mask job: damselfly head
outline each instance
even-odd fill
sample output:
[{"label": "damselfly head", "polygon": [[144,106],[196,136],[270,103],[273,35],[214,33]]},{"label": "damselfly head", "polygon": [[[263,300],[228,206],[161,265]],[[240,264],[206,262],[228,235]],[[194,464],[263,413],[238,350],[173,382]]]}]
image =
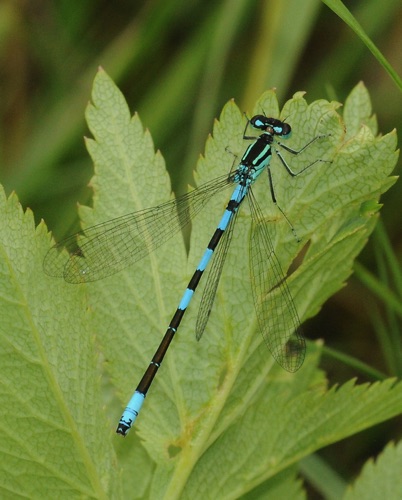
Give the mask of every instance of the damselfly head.
[{"label": "damselfly head", "polygon": [[282,121],[278,119],[268,117],[264,115],[256,115],[250,119],[251,126],[257,129],[262,130],[271,134],[280,136],[284,138],[288,138],[291,133],[291,127],[289,124]]}]

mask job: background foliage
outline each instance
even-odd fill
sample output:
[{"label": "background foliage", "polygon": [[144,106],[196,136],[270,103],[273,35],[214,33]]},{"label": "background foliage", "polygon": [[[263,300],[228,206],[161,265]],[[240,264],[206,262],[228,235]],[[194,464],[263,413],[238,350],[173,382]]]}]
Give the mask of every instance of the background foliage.
[{"label": "background foliage", "polygon": [[[58,238],[69,230],[76,219],[76,202],[90,202],[91,190],[86,187],[93,171],[81,136],[87,133],[83,113],[97,66],[102,65],[123,91],[134,112],[138,111],[144,124],[150,128],[156,147],[163,151],[175,191],[180,193],[192,179],[192,171],[215,117],[228,99],[234,97],[241,109],[248,110],[264,89],[275,86],[279,99],[283,101],[297,90],[306,90],[309,102],[322,97],[343,100],[357,82],[362,79],[369,89],[382,133],[401,126],[401,92],[361,41],[331,10],[316,0],[304,0],[302,12],[298,1],[199,1],[160,0],[137,2],[119,1],[111,3],[105,1],[69,2],[65,0],[32,2],[20,0],[3,2],[0,6],[1,112],[0,180],[8,193],[15,189],[24,206],[32,207],[37,218],[43,217]],[[384,197],[383,221],[356,265],[356,274],[345,289],[332,298],[318,317],[306,325],[307,338],[324,338],[329,350],[323,364],[331,382],[343,382],[356,375],[359,381],[379,379],[382,375],[401,375],[400,311],[401,283],[399,260],[401,248],[401,188],[398,182]],[[314,459],[303,462],[300,468],[311,485],[311,495],[339,482],[350,481],[370,456],[377,455],[388,441],[401,437],[401,421],[396,419],[321,451]],[[380,1],[348,1],[348,6],[393,67],[400,72],[402,45],[400,27],[402,12],[399,0]],[[333,482],[324,480],[323,467]],[[340,352],[352,357],[340,359]]]}]

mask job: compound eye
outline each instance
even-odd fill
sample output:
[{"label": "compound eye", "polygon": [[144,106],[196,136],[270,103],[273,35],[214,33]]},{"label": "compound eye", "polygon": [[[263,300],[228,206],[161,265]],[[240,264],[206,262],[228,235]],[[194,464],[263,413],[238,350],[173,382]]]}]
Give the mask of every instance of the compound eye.
[{"label": "compound eye", "polygon": [[285,137],[289,136],[291,133],[291,126],[288,124],[287,123],[283,123],[282,126],[282,130],[280,135],[281,135]]},{"label": "compound eye", "polygon": [[252,117],[250,121],[251,124],[254,128],[262,130],[265,130],[266,128],[269,124],[266,117],[263,115],[257,115],[253,117]]}]

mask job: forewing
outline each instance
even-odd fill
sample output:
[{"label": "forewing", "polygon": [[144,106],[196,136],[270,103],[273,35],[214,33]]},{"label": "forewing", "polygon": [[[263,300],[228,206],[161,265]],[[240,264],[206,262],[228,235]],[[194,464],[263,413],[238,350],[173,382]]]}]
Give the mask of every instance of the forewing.
[{"label": "forewing", "polygon": [[187,194],[157,206],[119,217],[81,231],[59,242],[50,249],[45,257],[43,266],[46,273],[51,276],[62,277],[69,283],[80,283],[98,280],[114,274],[141,259],[171,238],[199,212],[213,195],[231,183],[230,179],[225,175],[201,186]]}]

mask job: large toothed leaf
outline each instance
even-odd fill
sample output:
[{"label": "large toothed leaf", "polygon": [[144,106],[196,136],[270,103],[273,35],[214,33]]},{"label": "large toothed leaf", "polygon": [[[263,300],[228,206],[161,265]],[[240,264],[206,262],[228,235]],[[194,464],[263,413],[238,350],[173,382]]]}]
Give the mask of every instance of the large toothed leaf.
[{"label": "large toothed leaf", "polygon": [[30,211],[23,212],[14,193],[7,200],[1,187],[0,192],[0,402],[1,409],[0,428],[0,498],[110,498],[109,494],[118,494],[120,487],[116,480],[115,457],[110,440],[110,432],[102,409],[97,358],[94,348],[94,338],[85,304],[84,289],[77,287],[73,290],[65,283],[46,277],[42,268],[43,258],[51,242],[43,222],[35,229],[33,215]]},{"label": "large toothed leaf", "polygon": [[[201,342],[195,341],[195,325],[202,284],[187,312],[132,431],[125,440],[113,433],[119,417],[162,337],[230,195],[226,189],[216,194],[193,222],[188,255],[180,232],[148,257],[117,274],[87,285],[71,285],[43,274],[41,263],[50,242],[41,224],[35,232],[31,215],[22,213],[15,198],[1,198],[1,369],[3,418],[1,422],[2,462],[10,465],[0,473],[0,490],[6,498],[15,493],[29,497],[74,497],[120,498],[120,487],[127,498],[238,498],[249,493],[250,498],[302,497],[301,486],[295,475],[297,461],[321,448],[402,412],[402,386],[390,380],[378,384],[357,386],[351,381],[336,389],[327,389],[323,373],[317,369],[321,345],[309,343],[304,367],[292,375],[275,364],[259,332],[252,298],[248,253],[251,219],[246,201],[241,208],[212,314]],[[300,91],[279,110],[274,92],[264,93],[253,112],[286,119],[294,131],[285,144],[296,150],[317,135],[325,135],[298,157],[282,152],[295,173],[316,159],[323,160],[298,177],[291,178],[274,154],[271,166],[277,201],[296,231],[299,243],[271,197],[267,175],[261,175],[253,190],[265,217],[281,267],[286,271],[298,255],[287,282],[302,320],[317,313],[325,300],[345,283],[356,257],[372,231],[377,217],[379,196],[396,180],[390,176],[396,160],[396,133],[378,136],[367,92],[361,83],[350,95],[340,118],[338,104],[321,100],[308,105]],[[93,138],[86,141],[95,165],[93,208],[80,207],[83,228],[173,199],[162,156],[156,152],[137,115],[131,116],[123,96],[103,71],[98,72],[86,118]],[[236,154],[238,162],[249,142],[241,140],[246,120],[233,101],[228,103],[217,121],[195,175],[198,186],[228,172]],[[102,366],[107,378],[101,400],[99,382]],[[95,347],[101,350],[103,365],[96,363]],[[109,419],[107,431],[103,411]]]},{"label": "large toothed leaf", "polygon": [[384,498],[398,500],[402,487],[402,478],[401,474],[402,464],[402,446],[400,442],[396,445],[391,442],[377,458],[374,462],[371,458],[365,465],[360,475],[348,490],[343,498],[346,500],[356,500],[366,498]]}]

